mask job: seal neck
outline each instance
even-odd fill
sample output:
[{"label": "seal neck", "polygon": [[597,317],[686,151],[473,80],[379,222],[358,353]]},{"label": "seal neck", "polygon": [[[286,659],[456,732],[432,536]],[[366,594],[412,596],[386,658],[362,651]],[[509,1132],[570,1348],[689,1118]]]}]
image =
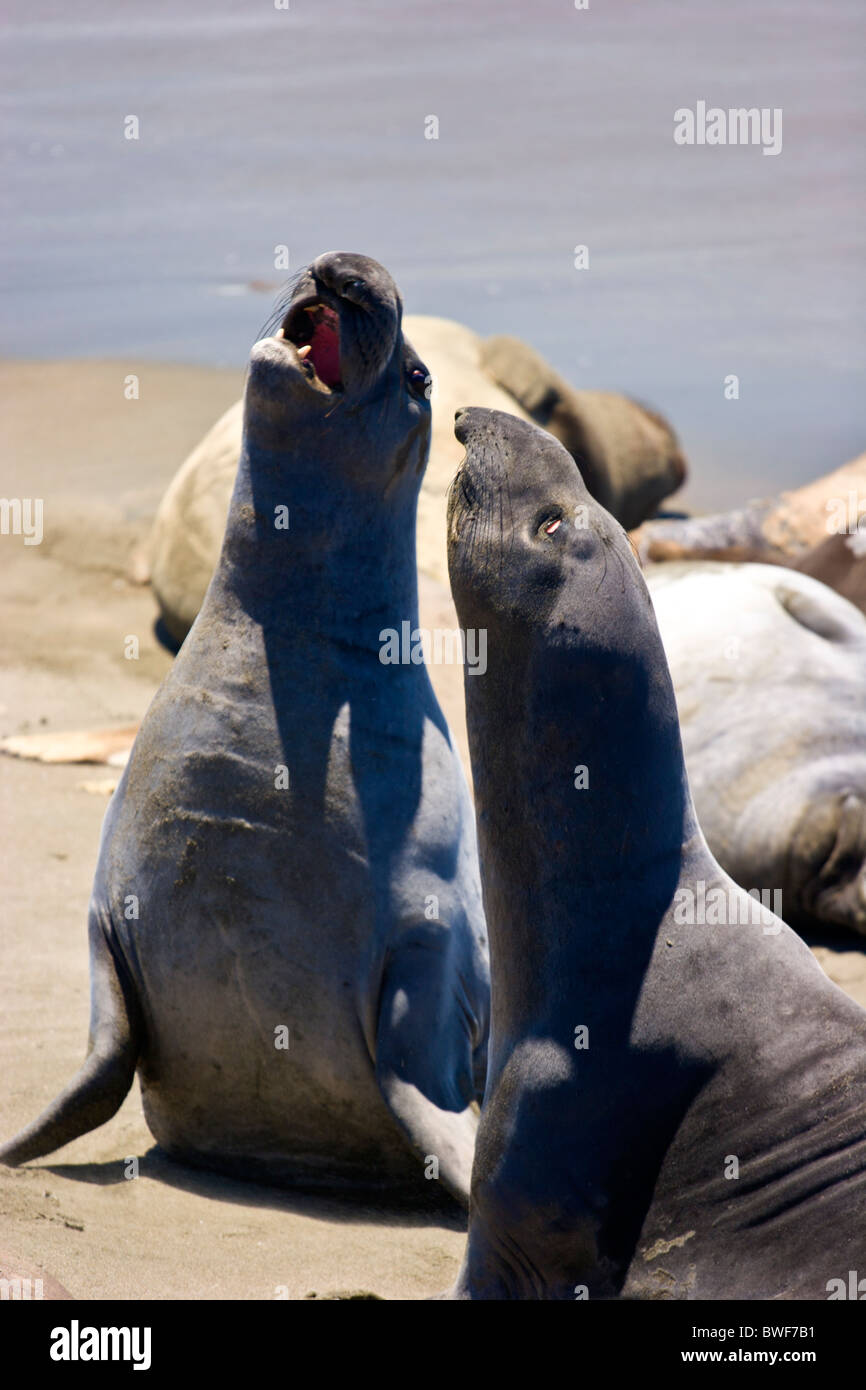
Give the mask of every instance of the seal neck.
[{"label": "seal neck", "polygon": [[231,501],[219,567],[214,580],[224,603],[242,610],[269,632],[296,628],[300,615],[315,634],[378,653],[381,629],[418,621],[416,550],[417,477],[398,479],[393,487],[362,486],[341,477],[335,482],[337,461],[317,458],[314,468],[294,470],[287,478],[284,455],[249,451],[245,441]]},{"label": "seal neck", "polygon": [[547,647],[522,662],[513,642],[491,630],[488,640],[488,673],[482,678],[466,677],[468,729],[472,756],[485,903],[490,933],[495,1015],[513,1032],[503,1013],[517,1007],[524,1019],[542,1016],[551,1006],[549,982],[584,993],[586,981],[614,974],[637,993],[661,923],[680,880],[684,844],[699,834],[686,778],[673,690],[660,640],[632,656],[595,654],[584,663],[580,652]]}]

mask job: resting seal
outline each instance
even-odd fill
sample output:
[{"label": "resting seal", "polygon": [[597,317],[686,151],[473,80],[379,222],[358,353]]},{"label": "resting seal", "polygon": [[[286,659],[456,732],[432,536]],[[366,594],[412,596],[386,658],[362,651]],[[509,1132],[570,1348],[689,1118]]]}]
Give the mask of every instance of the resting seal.
[{"label": "resting seal", "polygon": [[793,563],[852,521],[850,500],[866,495],[866,453],[854,460],[800,488],[769,498],[750,501],[744,507],[707,516],[647,520],[632,536],[642,562],[658,562],[683,559],[729,560],[734,562]]},{"label": "resting seal", "polygon": [[473,817],[466,783],[423,664],[384,665],[380,632],[418,621],[414,513],[431,430],[425,367],[401,334],[401,299],[387,271],[366,257],[334,253],[318,258],[298,285],[280,333],[252,348],[245,398],[244,443],[220,561],[195,627],[147,714],[105,821],[90,914],[92,1013],[89,1056],[76,1078],[40,1118],[0,1152],[0,1161],[17,1164],[45,1153],[111,1118],[139,1070],[146,1119],[159,1145],[177,1158],[246,1176],[339,1187],[424,1183],[424,1158],[435,1157],[443,1183],[465,1201],[483,1076],[489,985]]},{"label": "resting seal", "polygon": [[[624,532],[591,498],[566,450],[538,428],[493,412],[468,410],[456,424],[467,457],[451,491],[448,560],[461,625],[487,628],[489,663],[484,679],[467,680],[467,715],[491,956],[492,992],[488,1079],[473,1171],[467,1252],[454,1294],[458,1298],[827,1298],[829,1281],[866,1266],[866,1012],[829,981],[799,937],[771,914],[753,924],[754,903],[715,863],[698,828],[684,769],[673,689],[647,589]],[[703,925],[703,894],[724,903],[726,925]]]},{"label": "resting seal", "polygon": [[[514,339],[483,339],[464,325],[437,317],[409,316],[405,321],[406,331],[430,370],[433,425],[430,459],[420,494],[418,516],[418,560],[420,569],[447,586],[445,535],[446,492],[461,457],[453,432],[454,409],[470,401],[479,406],[504,410],[526,419],[539,405],[525,378],[528,363],[549,394],[551,381],[559,383],[561,407],[548,426],[555,431],[561,418],[565,445],[579,451],[584,468],[593,467],[588,486],[628,526],[638,525],[682,479],[685,468],[675,440],[666,423],[623,396],[597,392],[573,392],[532,349]],[[182,642],[198,611],[219,553],[241,442],[241,403],[235,404],[216,423],[181,466],[163,497],[152,529],[147,563],[164,628],[176,644]]]},{"label": "resting seal", "polygon": [[676,693],[688,775],[701,827],[718,862],[745,889],[781,890],[785,918],[800,930],[842,926],[866,935],[866,617],[820,582],[786,568],[697,562],[650,566],[647,578]]}]

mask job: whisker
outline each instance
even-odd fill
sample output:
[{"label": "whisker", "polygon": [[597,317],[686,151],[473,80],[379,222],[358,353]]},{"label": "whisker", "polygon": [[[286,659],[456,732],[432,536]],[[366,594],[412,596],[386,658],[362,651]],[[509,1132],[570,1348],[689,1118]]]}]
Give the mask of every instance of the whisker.
[{"label": "whisker", "polygon": [[272,336],[280,326],[287,312],[297,286],[306,271],[305,269],[297,272],[288,279],[280,291],[270,315],[258,334],[258,339]]}]

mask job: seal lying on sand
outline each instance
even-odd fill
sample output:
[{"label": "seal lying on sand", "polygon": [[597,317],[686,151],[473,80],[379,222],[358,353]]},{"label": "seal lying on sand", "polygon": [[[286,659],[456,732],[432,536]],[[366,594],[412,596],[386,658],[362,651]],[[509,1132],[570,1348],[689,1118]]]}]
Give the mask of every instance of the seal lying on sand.
[{"label": "seal lying on sand", "polygon": [[752,501],[741,508],[708,516],[655,519],[642,524],[632,538],[642,562],[696,559],[789,563],[797,560],[850,522],[850,500],[866,495],[866,453],[844,466],[796,490],[783,492],[772,498]]},{"label": "seal lying on sand", "polygon": [[646,575],[676,692],[688,775],[701,827],[711,850],[724,869],[746,889],[781,892],[785,919],[802,930],[841,926],[866,935],[866,617],[820,582],[784,568],[699,562],[651,566]]},{"label": "seal lying on sand", "polygon": [[[224,414],[181,466],[160,504],[150,540],[148,565],[164,628],[180,644],[194,620],[218,556],[240,449],[241,407],[239,402]],[[493,354],[478,335],[459,323],[434,317],[410,316],[405,321],[406,330],[432,375],[433,429],[431,455],[418,504],[418,555],[420,568],[448,586],[444,526],[447,488],[461,457],[452,429],[455,408],[466,403],[503,409],[527,419],[538,404],[529,392],[525,407],[511,390],[504,353]],[[666,424],[623,396],[594,392],[572,392],[538,356],[515,339],[489,341],[511,344],[508,363],[513,372],[521,348],[538,373],[560,383],[564,403],[560,413],[571,432],[565,442],[580,448],[585,467],[593,464],[593,487],[625,525],[638,525],[683,480],[685,463]],[[501,373],[506,389],[493,378],[492,367]]]},{"label": "seal lying on sand", "polygon": [[279,335],[254,346],[247,381],[243,448],[221,558],[194,630],[153,701],[106,817],[90,913],[92,1013],[89,1055],[77,1077],[41,1117],[0,1151],[0,1160],[13,1165],[46,1153],[111,1118],[139,1069],[146,1120],[161,1147],[180,1159],[245,1176],[328,1186],[424,1184],[424,1161],[458,1197],[466,1198],[484,1067],[489,984],[473,816],[466,783],[423,664],[382,664],[382,631],[418,623],[414,514],[431,431],[425,367],[401,334],[401,298],[386,271],[366,257],[334,253],[319,258],[299,283]]},{"label": "seal lying on sand", "polygon": [[866,1264],[866,1013],[826,978],[802,940],[725,876],[707,849],[693,810],[682,755],[673,688],[645,582],[621,528],[591,499],[568,452],[536,427],[495,412],[468,410],[456,427],[467,451],[449,506],[449,566],[461,625],[488,629],[488,672],[465,683],[484,891],[491,947],[492,995],[489,1070],[473,1171],[467,1252],[454,1294],[458,1298],[827,1298],[828,1282]]}]

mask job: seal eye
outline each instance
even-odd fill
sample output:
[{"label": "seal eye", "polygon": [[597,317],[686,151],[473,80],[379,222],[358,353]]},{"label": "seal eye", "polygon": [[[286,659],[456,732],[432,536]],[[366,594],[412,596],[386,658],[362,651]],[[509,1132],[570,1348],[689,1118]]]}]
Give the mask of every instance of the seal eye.
[{"label": "seal eye", "polygon": [[543,530],[546,535],[551,535],[555,533],[562,524],[562,517],[558,517],[549,520],[543,524]]},{"label": "seal eye", "polygon": [[417,367],[410,370],[408,376],[408,384],[414,395],[420,398],[426,396],[428,387],[431,383],[432,379],[428,373],[422,368]]}]

